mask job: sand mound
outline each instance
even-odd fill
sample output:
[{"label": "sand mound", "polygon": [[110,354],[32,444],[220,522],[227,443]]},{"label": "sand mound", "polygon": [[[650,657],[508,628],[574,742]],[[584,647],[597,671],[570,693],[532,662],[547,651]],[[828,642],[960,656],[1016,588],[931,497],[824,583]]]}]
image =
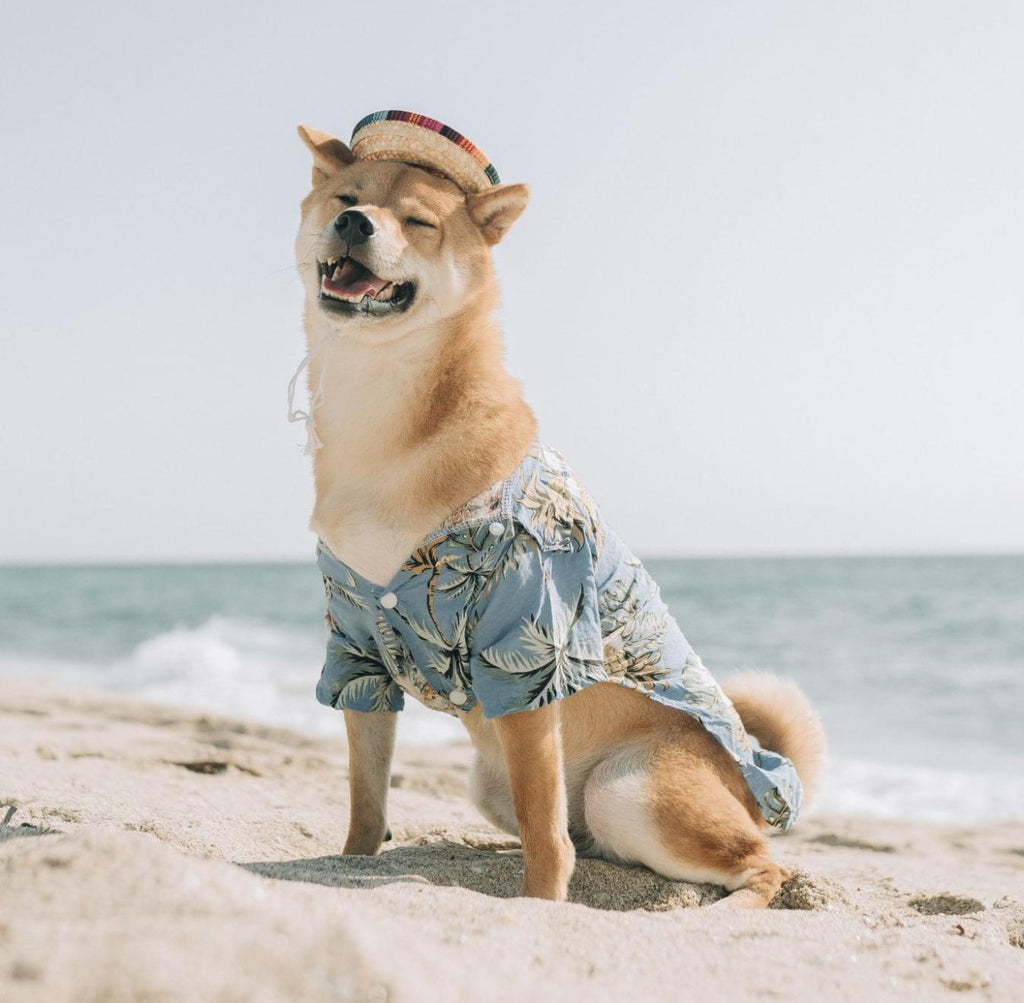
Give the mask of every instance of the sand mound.
[{"label": "sand mound", "polygon": [[951,992],[981,992],[989,1003],[1017,1003],[1024,980],[1023,826],[948,828],[847,818],[809,818],[772,844],[775,857],[793,872],[770,909],[752,913],[699,908],[722,897],[722,888],[668,881],[642,868],[581,859],[566,904],[516,898],[523,867],[516,841],[486,825],[466,799],[468,749],[398,750],[389,810],[393,841],[378,858],[340,857],[347,815],[346,761],[342,742],[315,741],[290,732],[125,700],[5,684],[0,689],[0,992],[3,1003],[67,1003],[322,1000],[479,1002],[584,999],[591,1003],[689,998],[881,1001],[936,1000]]}]

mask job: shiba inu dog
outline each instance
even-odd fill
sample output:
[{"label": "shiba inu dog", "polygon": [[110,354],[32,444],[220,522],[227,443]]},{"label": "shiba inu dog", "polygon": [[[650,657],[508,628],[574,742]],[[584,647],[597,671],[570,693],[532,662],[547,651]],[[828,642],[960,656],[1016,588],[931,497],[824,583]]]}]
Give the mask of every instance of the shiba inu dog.
[{"label": "shiba inu dog", "polygon": [[371,115],[358,126],[351,145],[301,125],[298,132],[313,156],[312,190],[304,198],[295,254],[304,286],[316,497],[311,526],[320,541],[319,562],[327,588],[328,654],[317,698],[344,711],[350,754],[351,817],[344,854],[376,854],[387,834],[386,804],[396,716],[405,694],[460,718],[476,749],[472,793],[484,816],[522,841],[525,868],[524,895],[563,900],[578,852],[646,865],[671,879],[717,882],[730,892],[723,904],[766,907],[789,875],[770,856],[764,830],[789,826],[818,778],[825,743],[817,714],[795,684],[765,674],[746,674],[719,688],[686,642],[643,567],[604,523],[589,496],[558,454],[537,445],[535,419],[502,362],[502,336],[494,317],[498,294],[490,250],[509,230],[529,201],[525,185],[501,185],[485,157],[454,130],[421,116],[393,112]]}]

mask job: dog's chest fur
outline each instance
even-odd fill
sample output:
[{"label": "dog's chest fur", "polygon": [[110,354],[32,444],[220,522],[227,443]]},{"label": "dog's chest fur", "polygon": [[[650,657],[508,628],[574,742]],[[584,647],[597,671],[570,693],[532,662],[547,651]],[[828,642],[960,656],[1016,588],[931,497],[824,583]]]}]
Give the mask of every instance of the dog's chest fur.
[{"label": "dog's chest fur", "polygon": [[402,346],[368,345],[348,339],[327,342],[321,355],[310,366],[310,382],[315,398],[324,366],[324,395],[315,411],[316,427],[324,443],[314,458],[317,498],[310,527],[342,561],[371,581],[386,585],[424,536],[444,519],[448,505],[431,502],[423,487],[431,468],[430,450],[404,448],[412,419],[410,403],[416,400],[423,377],[423,360],[418,346],[403,341]]}]

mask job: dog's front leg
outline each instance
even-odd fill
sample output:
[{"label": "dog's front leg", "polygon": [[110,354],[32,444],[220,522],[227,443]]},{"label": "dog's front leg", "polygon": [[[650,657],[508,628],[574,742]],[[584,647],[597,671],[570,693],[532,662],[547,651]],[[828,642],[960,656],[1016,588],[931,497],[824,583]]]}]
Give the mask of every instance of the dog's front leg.
[{"label": "dog's front leg", "polygon": [[350,815],[348,835],[342,854],[375,855],[387,836],[387,796],[389,787],[391,762],[395,739],[397,714],[389,712],[362,712],[345,710],[344,715],[348,740],[349,762]]},{"label": "dog's front leg", "polygon": [[575,862],[575,851],[568,834],[567,810],[558,703],[537,710],[518,713],[499,718],[495,721],[502,745],[509,775],[514,809],[525,862],[524,896],[564,901]]}]

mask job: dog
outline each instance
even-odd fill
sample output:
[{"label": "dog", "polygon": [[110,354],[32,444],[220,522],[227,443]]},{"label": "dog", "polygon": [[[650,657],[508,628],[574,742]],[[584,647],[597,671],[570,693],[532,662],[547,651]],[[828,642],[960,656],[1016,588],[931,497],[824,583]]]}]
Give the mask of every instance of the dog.
[{"label": "dog", "polygon": [[606,525],[583,486],[558,454],[537,444],[536,420],[502,361],[502,334],[494,317],[498,292],[491,252],[527,206],[528,187],[501,183],[492,165],[465,137],[431,119],[405,112],[380,112],[360,122],[350,144],[302,125],[298,133],[313,157],[312,188],[302,202],[295,257],[304,288],[310,411],[293,414],[307,421],[314,458],[315,501],[312,518],[327,597],[328,654],[316,695],[321,702],[343,710],[349,747],[351,811],[344,854],[376,854],[389,834],[386,805],[397,713],[406,695],[461,719],[476,749],[471,792],[483,815],[523,843],[524,895],[563,901],[578,853],[645,865],[670,879],[717,883],[729,892],[720,904],[765,908],[790,874],[770,856],[765,831],[789,826],[814,791],[824,754],[824,732],[813,706],[795,684],[764,673],[747,673],[719,687],[687,644],[644,568]]}]

